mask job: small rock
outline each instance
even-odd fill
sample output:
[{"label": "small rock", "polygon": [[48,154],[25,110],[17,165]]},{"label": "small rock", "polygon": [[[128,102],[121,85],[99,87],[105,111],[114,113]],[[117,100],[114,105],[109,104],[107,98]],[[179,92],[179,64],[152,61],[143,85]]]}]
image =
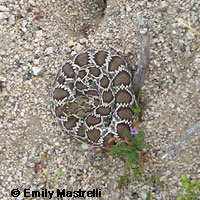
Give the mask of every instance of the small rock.
[{"label": "small rock", "polygon": [[23,75],[23,80],[26,81],[31,79],[32,74],[29,72],[27,72],[27,73]]},{"label": "small rock", "polygon": [[14,181],[13,180],[12,176],[10,175],[7,180],[10,182]]},{"label": "small rock", "polygon": [[138,199],[139,197],[138,193],[136,192],[132,192],[131,195],[134,199]]},{"label": "small rock", "polygon": [[39,39],[41,39],[43,35],[43,31],[41,30],[37,31],[36,32],[36,37]]},{"label": "small rock", "polygon": [[0,12],[0,20],[8,18],[9,14],[8,16],[8,13],[6,13]]},{"label": "small rock", "polygon": [[70,55],[72,58],[75,54],[76,56],[76,52],[74,51],[72,51]]},{"label": "small rock", "polygon": [[22,23],[22,27],[25,28],[28,22],[25,20],[23,20]]},{"label": "small rock", "polygon": [[29,0],[29,2],[32,6],[36,6],[35,2],[33,0]]},{"label": "small rock", "polygon": [[172,33],[176,35],[177,34],[176,30],[172,30]]},{"label": "small rock", "polygon": [[167,177],[165,176],[161,176],[160,179],[161,182],[167,182]]},{"label": "small rock", "polygon": [[9,18],[9,24],[13,25],[14,23],[15,25],[15,16],[13,15],[12,14]]},{"label": "small rock", "polygon": [[157,9],[162,12],[166,12],[169,6],[168,5],[165,1],[162,1],[159,8]]},{"label": "small rock", "polygon": [[69,40],[67,43],[67,46],[70,47],[74,46],[74,44],[73,40]]},{"label": "small rock", "polygon": [[76,44],[78,45],[74,47],[74,49],[76,52],[80,52],[82,50],[83,46],[79,44]]},{"label": "small rock", "polygon": [[38,65],[40,62],[40,60],[38,59],[34,59],[33,61],[34,65]]},{"label": "small rock", "polygon": [[195,38],[195,34],[191,32],[193,31],[189,30],[186,32],[186,38],[187,36],[188,40],[191,40]]},{"label": "small rock", "polygon": [[0,82],[6,82],[7,79],[5,77],[1,77],[0,75]]},{"label": "small rock", "polygon": [[170,176],[171,175],[171,171],[167,170],[166,172],[166,176]]},{"label": "small rock", "polygon": [[36,66],[32,67],[32,71],[35,76],[39,76],[40,75],[44,72],[43,67],[37,67],[39,66],[35,67]]},{"label": "small rock", "polygon": [[9,8],[8,8],[5,6],[0,6],[0,11],[5,12],[9,12]]},{"label": "small rock", "polygon": [[49,61],[49,57],[47,56],[45,56],[44,61],[44,62],[48,62]]},{"label": "small rock", "polygon": [[89,150],[90,147],[91,146],[85,143],[82,143],[81,146],[82,149],[85,150]]},{"label": "small rock", "polygon": [[53,52],[53,47],[49,47],[45,49],[45,54],[48,55],[52,54]]},{"label": "small rock", "polygon": [[107,33],[106,36],[107,39],[112,39],[112,33]]},{"label": "small rock", "polygon": [[147,192],[146,191],[142,191],[141,194],[142,199],[146,199],[147,196]]},{"label": "small rock", "polygon": [[65,47],[64,50],[68,53],[69,53],[73,50],[71,48],[67,47]]},{"label": "small rock", "polygon": [[71,177],[70,180],[71,183],[73,183],[77,180],[73,177]]},{"label": "small rock", "polygon": [[86,43],[87,45],[88,41],[86,38],[81,38],[80,41],[81,45],[82,44]]},{"label": "small rock", "polygon": [[127,12],[130,12],[132,10],[130,6],[128,4],[126,7]]}]

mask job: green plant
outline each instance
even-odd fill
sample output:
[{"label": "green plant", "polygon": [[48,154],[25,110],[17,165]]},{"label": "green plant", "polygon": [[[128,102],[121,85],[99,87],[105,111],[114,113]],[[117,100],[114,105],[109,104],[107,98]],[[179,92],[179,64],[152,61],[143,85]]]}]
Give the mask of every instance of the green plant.
[{"label": "green plant", "polygon": [[141,176],[143,172],[143,166],[144,158],[143,160],[142,150],[146,148],[147,148],[144,138],[144,134],[142,130],[138,130],[136,134],[132,134],[129,132],[125,132],[123,135],[124,139],[122,140],[117,141],[117,144],[111,147],[109,151],[109,154],[121,159],[124,160],[124,166],[125,172],[123,176],[120,176],[118,183],[119,188],[121,188],[129,183],[133,182],[137,176]]},{"label": "green plant", "polygon": [[[196,199],[200,198],[200,186],[200,182],[199,182],[196,180],[189,180],[185,174],[182,174],[181,176],[181,180],[183,188],[185,189],[187,194],[186,195],[185,197],[183,194],[179,194],[179,196],[175,199],[178,200],[198,200]],[[199,194],[197,194],[198,192]]]},{"label": "green plant", "polygon": [[33,25],[32,28],[34,30],[38,30],[38,26],[37,25]]},{"label": "green plant", "polygon": [[2,108],[5,104],[5,101],[3,99],[1,102],[1,106]]},{"label": "green plant", "polygon": [[47,169],[43,169],[43,173],[49,178],[51,177]]},{"label": "green plant", "polygon": [[126,139],[118,141],[116,145],[112,146],[109,153],[112,155],[114,155],[117,157],[125,160],[125,166],[126,168],[133,167],[133,165],[139,162],[140,163],[139,158],[140,160],[141,154],[141,150],[145,148],[146,148],[145,142],[144,139],[144,135],[143,131],[139,130],[133,137],[130,133],[131,132],[125,132],[123,136]]},{"label": "green plant", "polygon": [[60,170],[56,173],[60,176],[63,176],[64,174],[64,172]]}]

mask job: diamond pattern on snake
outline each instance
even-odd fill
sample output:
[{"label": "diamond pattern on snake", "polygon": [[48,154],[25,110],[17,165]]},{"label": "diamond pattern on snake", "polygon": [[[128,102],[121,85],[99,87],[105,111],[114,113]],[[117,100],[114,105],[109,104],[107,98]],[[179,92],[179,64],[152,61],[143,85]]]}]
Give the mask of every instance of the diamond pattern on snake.
[{"label": "diamond pattern on snake", "polygon": [[131,68],[128,67],[124,59],[116,55],[112,55],[109,51],[101,50],[86,50],[86,51],[76,55],[72,60],[65,61],[58,71],[54,82],[51,96],[53,112],[58,122],[62,129],[62,131],[81,141],[86,142],[95,146],[107,146],[111,138],[116,138],[123,137],[123,132],[128,130],[129,132],[134,122],[137,118],[137,115],[132,112],[130,105],[137,105],[136,99],[133,90],[132,75]]}]

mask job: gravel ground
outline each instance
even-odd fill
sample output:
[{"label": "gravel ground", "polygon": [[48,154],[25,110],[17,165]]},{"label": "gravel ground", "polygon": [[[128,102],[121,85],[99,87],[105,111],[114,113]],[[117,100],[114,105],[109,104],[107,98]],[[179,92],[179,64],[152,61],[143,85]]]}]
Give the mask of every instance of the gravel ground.
[{"label": "gravel ground", "polygon": [[[12,189],[18,188],[21,192],[20,196],[15,199],[24,199],[23,189],[28,188],[32,191],[44,188],[52,190],[57,188],[71,190],[91,190],[95,188],[101,189],[102,199],[128,199],[144,199],[149,189],[152,190],[153,199],[162,200],[174,200],[182,189],[180,181],[180,175],[185,172],[190,178],[200,179],[200,138],[198,132],[185,142],[176,153],[170,156],[162,162],[161,158],[168,149],[185,135],[200,119],[200,38],[178,23],[176,18],[180,18],[186,21],[190,13],[192,27],[200,28],[200,1],[190,0],[153,1],[107,0],[107,8],[103,1],[93,0],[28,0],[24,1],[0,0],[0,80],[4,87],[0,94],[0,112],[0,199],[13,199],[10,193]],[[142,91],[143,115],[143,121],[142,126],[146,135],[146,140],[150,147],[153,167],[145,166],[145,179],[138,181],[124,189],[117,189],[118,175],[123,174],[123,162],[109,157],[105,168],[109,170],[109,176],[101,178],[102,172],[94,169],[90,166],[102,163],[103,156],[88,157],[87,153],[89,146],[85,144],[81,144],[75,140],[61,133],[50,110],[49,96],[52,82],[55,77],[56,72],[61,63],[76,53],[87,48],[94,48],[110,50],[124,57],[126,61],[136,70],[139,52],[139,39],[136,15],[139,10],[143,12],[150,28],[151,40],[151,63],[149,72]],[[150,186],[148,179],[153,173],[160,176],[162,185]]]}]

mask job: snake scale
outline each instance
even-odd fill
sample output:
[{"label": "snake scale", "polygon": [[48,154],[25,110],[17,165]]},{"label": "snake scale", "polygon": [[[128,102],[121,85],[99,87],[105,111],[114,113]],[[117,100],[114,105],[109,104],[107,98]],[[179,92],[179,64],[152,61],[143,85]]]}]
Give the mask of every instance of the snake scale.
[{"label": "snake scale", "polygon": [[133,126],[133,122],[137,119],[137,115],[135,115],[129,105],[137,105],[136,99],[133,90],[132,75],[131,68],[128,67],[126,61],[119,56],[111,54],[109,51],[101,50],[87,50],[76,55],[70,60],[65,61],[58,71],[53,86],[51,97],[53,108],[53,112],[58,122],[62,129],[62,131],[81,141],[86,142],[95,146],[107,146],[111,138],[116,138],[123,137],[123,131],[129,131]]}]

